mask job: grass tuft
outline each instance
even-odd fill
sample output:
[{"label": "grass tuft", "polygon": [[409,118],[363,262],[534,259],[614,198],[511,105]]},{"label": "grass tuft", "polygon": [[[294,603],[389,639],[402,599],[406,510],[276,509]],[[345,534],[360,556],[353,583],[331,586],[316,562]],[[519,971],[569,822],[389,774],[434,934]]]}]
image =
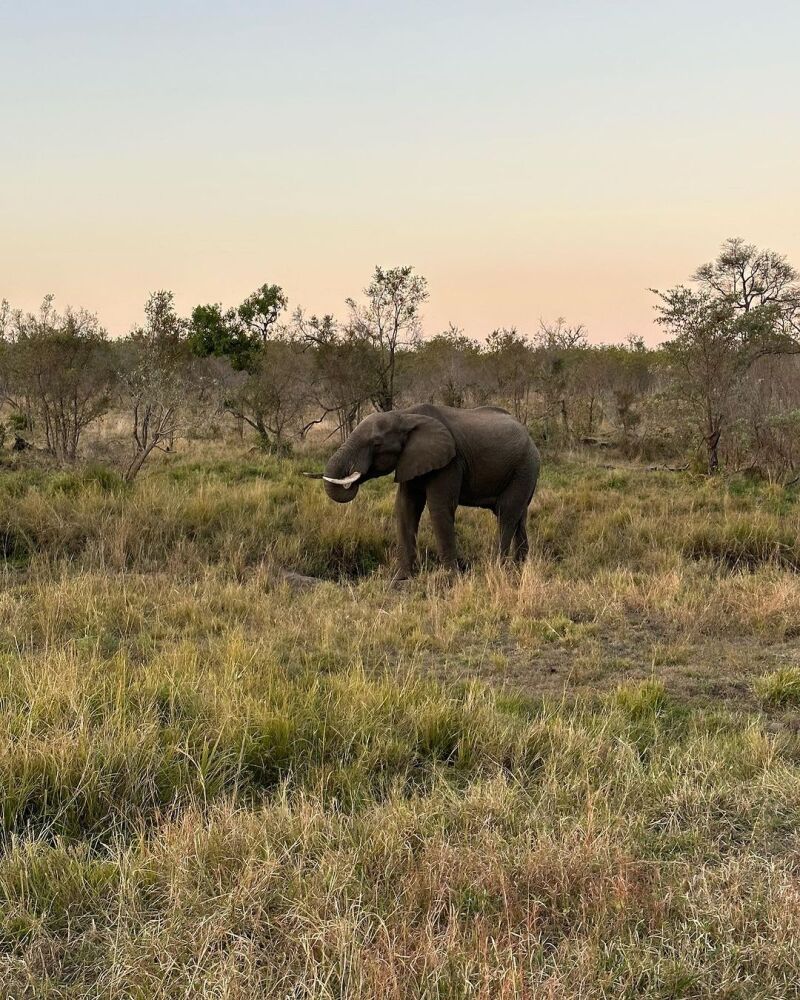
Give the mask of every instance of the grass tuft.
[{"label": "grass tuft", "polygon": [[781,707],[792,706],[800,704],[800,667],[787,667],[787,668],[766,674],[755,681],[754,686],[757,695],[767,704]]}]

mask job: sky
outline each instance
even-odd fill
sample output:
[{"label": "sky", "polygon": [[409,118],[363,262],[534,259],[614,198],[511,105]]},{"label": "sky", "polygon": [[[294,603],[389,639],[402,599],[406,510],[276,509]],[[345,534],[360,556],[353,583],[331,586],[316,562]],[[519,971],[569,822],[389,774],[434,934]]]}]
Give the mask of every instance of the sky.
[{"label": "sky", "polygon": [[585,324],[594,342],[620,341],[632,332],[657,343],[651,288],[679,284],[730,235],[778,250],[800,267],[800,3],[686,0],[434,0],[296,0],[292,2],[0,0],[0,297],[29,310],[52,291],[58,304],[89,307],[113,334],[125,334],[140,317],[148,291],[169,287],[185,314],[199,301],[235,305],[264,281],[282,285],[293,307],[345,316],[344,300],[364,288],[375,265],[412,264],[430,283],[424,326],[429,336],[454,323],[478,339],[502,325],[533,333],[541,317]]}]

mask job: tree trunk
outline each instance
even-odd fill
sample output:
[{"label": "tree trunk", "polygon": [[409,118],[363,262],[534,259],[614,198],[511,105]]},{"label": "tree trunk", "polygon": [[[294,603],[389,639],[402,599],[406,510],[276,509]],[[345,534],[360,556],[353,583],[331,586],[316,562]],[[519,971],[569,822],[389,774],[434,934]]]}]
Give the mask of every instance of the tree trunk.
[{"label": "tree trunk", "polygon": [[709,475],[713,475],[717,473],[719,469],[719,465],[718,446],[721,434],[721,430],[717,429],[706,437],[706,441],[708,452],[708,471]]},{"label": "tree trunk", "polygon": [[140,471],[150,451],[141,450],[136,453],[127,468],[123,477],[126,482],[132,482]]}]

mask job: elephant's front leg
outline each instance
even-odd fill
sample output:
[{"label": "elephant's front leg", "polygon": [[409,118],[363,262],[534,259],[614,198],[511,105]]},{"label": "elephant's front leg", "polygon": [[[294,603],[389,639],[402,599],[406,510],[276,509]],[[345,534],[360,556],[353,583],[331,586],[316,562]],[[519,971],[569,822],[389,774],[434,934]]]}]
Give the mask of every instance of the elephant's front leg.
[{"label": "elephant's front leg", "polygon": [[459,567],[455,528],[455,508],[435,508],[429,504],[429,510],[440,560],[444,566],[451,570],[457,570]]},{"label": "elephant's front leg", "polygon": [[437,474],[428,482],[427,493],[427,503],[440,560],[449,570],[459,570],[459,565],[455,526],[455,518],[461,482],[461,474],[459,469],[451,467]]},{"label": "elephant's front leg", "polygon": [[459,569],[455,527],[455,517],[456,505],[448,502],[435,502],[429,495],[428,500],[429,513],[435,537],[440,560],[448,569],[455,570]]},{"label": "elephant's front leg", "polygon": [[427,500],[424,490],[407,483],[399,484],[395,504],[395,511],[398,546],[398,568],[397,579],[405,579],[413,574],[416,563],[418,525]]}]

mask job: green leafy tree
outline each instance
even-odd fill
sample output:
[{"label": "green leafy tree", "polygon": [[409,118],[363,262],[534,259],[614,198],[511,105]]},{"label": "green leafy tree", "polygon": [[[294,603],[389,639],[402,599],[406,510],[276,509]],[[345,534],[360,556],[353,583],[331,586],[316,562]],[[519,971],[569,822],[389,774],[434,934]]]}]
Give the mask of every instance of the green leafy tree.
[{"label": "green leafy tree", "polygon": [[235,371],[243,371],[252,366],[258,348],[234,309],[224,311],[220,304],[197,305],[193,310],[189,322],[188,343],[192,353],[199,357],[210,357],[227,358]]},{"label": "green leafy tree", "polygon": [[369,349],[372,382],[371,399],[376,409],[386,411],[394,408],[397,390],[396,379],[399,353],[416,346],[419,342],[422,304],[428,299],[427,283],[424,277],[415,273],[413,267],[404,266],[385,269],[378,266],[374,271],[371,282],[363,291],[365,301],[358,303],[352,299],[346,299],[350,312],[349,326],[350,336],[365,343]]},{"label": "green leafy tree", "polygon": [[263,346],[268,340],[282,312],[287,308],[288,300],[280,286],[276,285],[264,284],[244,300],[237,310],[238,317],[254,342]]},{"label": "green leafy tree", "polygon": [[281,313],[287,306],[287,299],[280,286],[265,284],[254,292],[236,309],[224,310],[219,303],[196,306],[192,312],[188,327],[188,342],[193,353],[199,357],[213,357],[227,358],[235,371],[253,371],[260,365],[260,353],[272,335]]}]

